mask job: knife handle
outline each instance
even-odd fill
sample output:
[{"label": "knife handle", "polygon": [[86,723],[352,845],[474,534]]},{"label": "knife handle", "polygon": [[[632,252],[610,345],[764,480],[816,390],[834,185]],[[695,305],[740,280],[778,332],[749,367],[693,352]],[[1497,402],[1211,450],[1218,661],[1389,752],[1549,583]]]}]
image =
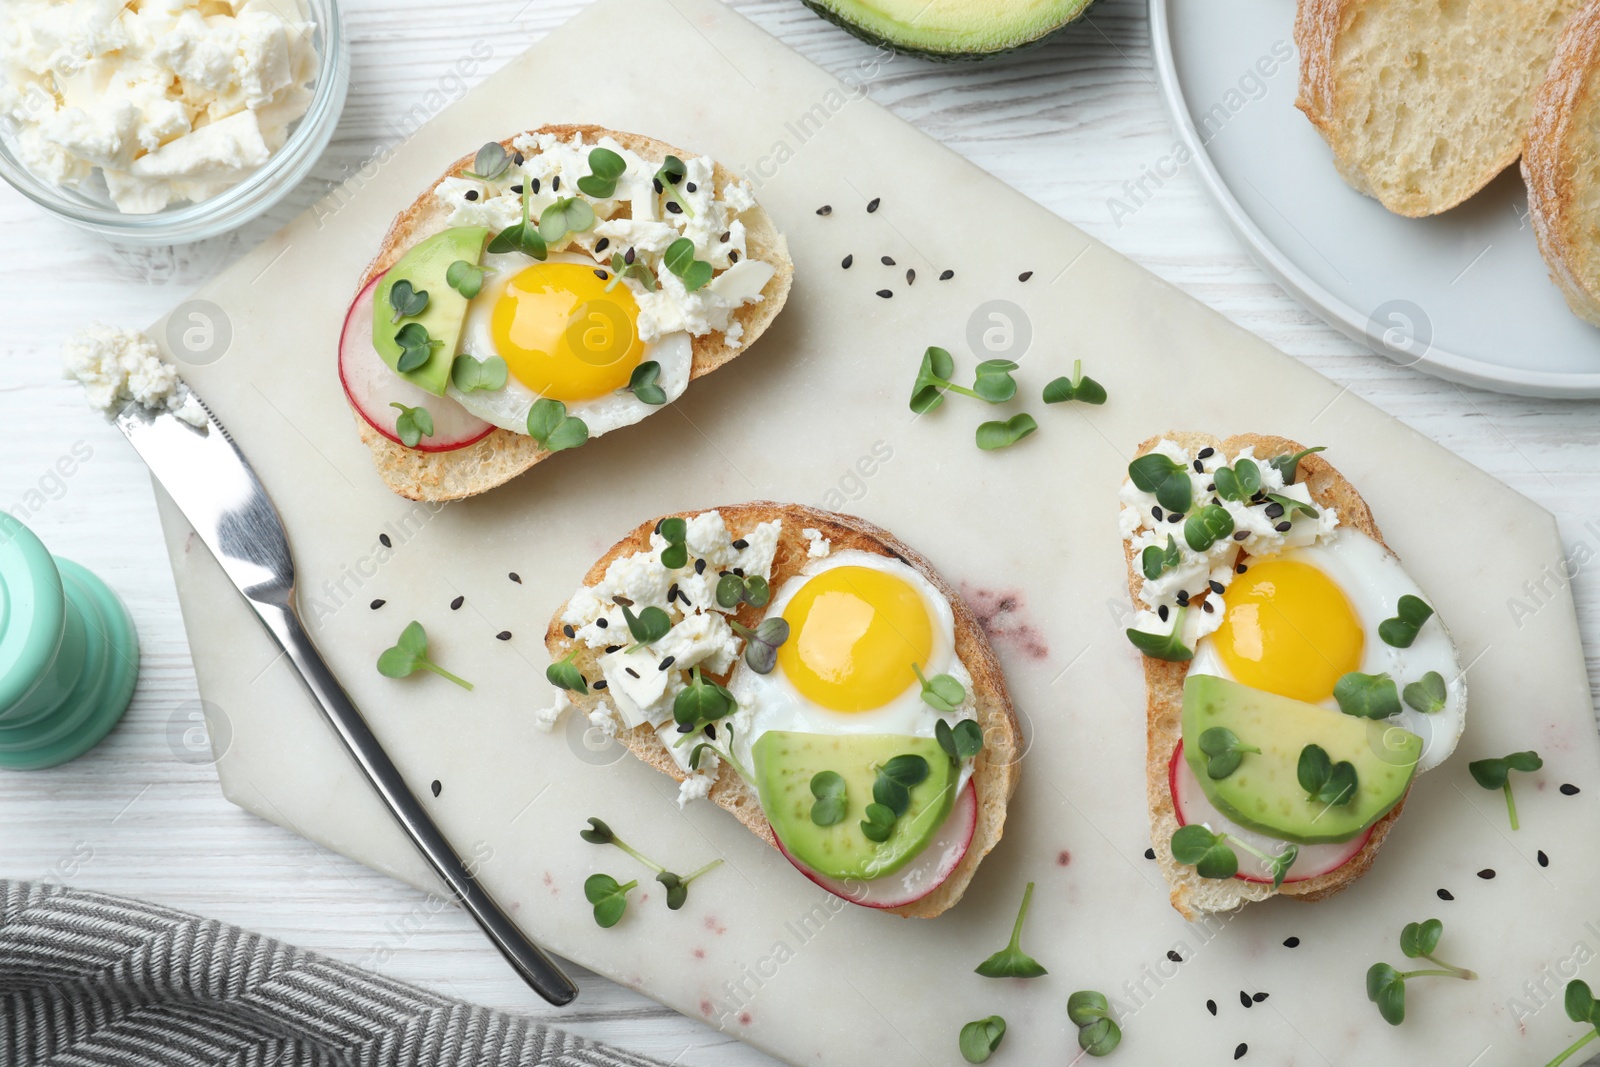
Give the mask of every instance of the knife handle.
[{"label": "knife handle", "polygon": [[286,604],[251,603],[295,665],[301,677],[348,750],[406,834],[522,979],[545,1000],[557,1007],[571,1002],[578,995],[578,987],[544,952],[527,939],[480,884],[417,799],[315,647],[293,608]]}]

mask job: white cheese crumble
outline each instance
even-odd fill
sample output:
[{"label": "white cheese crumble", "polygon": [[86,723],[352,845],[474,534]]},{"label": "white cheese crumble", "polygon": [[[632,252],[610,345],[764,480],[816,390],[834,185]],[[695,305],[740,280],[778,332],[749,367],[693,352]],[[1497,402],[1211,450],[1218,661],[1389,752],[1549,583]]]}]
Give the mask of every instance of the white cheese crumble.
[{"label": "white cheese crumble", "polygon": [[572,706],[566,690],[558,689],[555,693],[552,705],[545,708],[536,709],[534,715],[534,722],[536,727],[546,733],[551,732],[565,714]]},{"label": "white cheese crumble", "polygon": [[171,364],[161,361],[156,344],[143,333],[94,323],[78,332],[63,345],[62,356],[65,375],[81,383],[91,406],[111,418],[129,402],[136,402],[153,411],[168,412],[197,427],[206,425],[206,414]]},{"label": "white cheese crumble", "polygon": [[[1193,457],[1182,447],[1164,438],[1151,449],[1186,467],[1192,488],[1191,512],[1213,503],[1226,509],[1234,525],[1234,533],[1219,539],[1203,550],[1196,550],[1186,541],[1183,516],[1176,521],[1160,507],[1155,495],[1139,489],[1131,480],[1125,480],[1120,491],[1119,527],[1123,538],[1132,544],[1135,570],[1141,570],[1144,550],[1152,546],[1164,551],[1175,545],[1179,554],[1177,566],[1165,568],[1157,578],[1142,578],[1133,629],[1164,635],[1172,633],[1172,618],[1184,601],[1193,608],[1184,614],[1183,644],[1189,648],[1222,625],[1223,612],[1209,603],[1209,593],[1231,585],[1240,556],[1260,557],[1329,540],[1339,524],[1337,509],[1318,506],[1315,519],[1299,511],[1269,517],[1266,505],[1223,499],[1215,493],[1214,474],[1219,468],[1235,466],[1242,459],[1256,464],[1261,477],[1262,500],[1269,494],[1312,505],[1310,490],[1301,481],[1286,486],[1280,472],[1248,446],[1231,458],[1208,448],[1204,457]],[[1290,529],[1280,531],[1277,527],[1287,521]]]},{"label": "white cheese crumble", "polygon": [[262,165],[287,139],[289,126],[309,108],[318,61],[312,38],[315,27],[301,0],[9,0],[0,7],[0,113],[13,120],[20,161],[41,179],[62,187],[84,187],[98,169],[115,206],[130,214],[154,213],[177,201],[201,201],[225,190]]},{"label": "white cheese crumble", "polygon": [[801,535],[808,543],[807,557],[815,559],[827,557],[831,549],[831,541],[822,535],[819,530],[812,528],[804,528]]}]

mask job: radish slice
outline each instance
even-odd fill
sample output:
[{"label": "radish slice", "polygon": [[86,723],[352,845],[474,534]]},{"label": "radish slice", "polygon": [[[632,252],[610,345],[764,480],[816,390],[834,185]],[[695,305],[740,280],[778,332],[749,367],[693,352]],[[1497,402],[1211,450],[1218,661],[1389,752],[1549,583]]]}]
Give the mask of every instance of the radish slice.
[{"label": "radish slice", "polygon": [[978,812],[975,784],[970,781],[958,797],[944,824],[925,848],[904,867],[888,876],[870,881],[855,879],[833,879],[811,870],[787,851],[780,840],[778,846],[783,855],[810,880],[837,896],[849,902],[875,909],[889,909],[911,904],[930,894],[946,881],[967,853],[975,832]]},{"label": "radish slice", "polygon": [[[1183,745],[1180,740],[1169,767],[1169,784],[1179,825],[1202,823],[1214,833],[1225,833],[1270,855],[1283,851],[1284,841],[1239,826],[1222,815],[1211,802],[1183,756]],[[1358,854],[1371,836],[1372,827],[1347,842],[1299,846],[1298,856],[1285,879],[1285,883],[1303,881],[1335,871]],[[1235,876],[1242,881],[1270,884],[1273,878],[1265,863],[1244,850],[1237,850],[1241,872]]]},{"label": "radish slice", "polygon": [[349,402],[373,429],[397,444],[401,444],[395,426],[401,411],[389,405],[395,401],[410,407],[426,407],[434,420],[434,435],[423,438],[413,450],[423,452],[443,452],[461,449],[485,437],[494,426],[474,416],[452,400],[436,396],[398,376],[374,350],[372,343],[373,292],[377,283],[376,277],[356,298],[347,313],[341,337],[339,355],[339,375]]}]

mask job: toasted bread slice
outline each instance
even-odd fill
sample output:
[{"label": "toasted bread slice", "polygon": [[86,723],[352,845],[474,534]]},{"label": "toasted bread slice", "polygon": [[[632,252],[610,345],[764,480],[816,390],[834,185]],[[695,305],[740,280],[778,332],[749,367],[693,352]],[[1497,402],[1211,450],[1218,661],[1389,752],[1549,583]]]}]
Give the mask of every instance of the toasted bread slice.
[{"label": "toasted bread slice", "polygon": [[1299,0],[1294,36],[1301,58],[1298,106],[1330,145],[1339,174],[1355,189],[1379,200],[1388,210],[1410,218],[1433,215],[1458,205],[1484,187],[1519,156],[1535,92],[1544,75],[1562,27],[1580,0],[1496,0],[1451,4],[1422,4],[1401,0]]},{"label": "toasted bread slice", "polygon": [[[375,431],[359,413],[352,411],[362,440],[371,449],[378,472],[392,491],[415,501],[449,501],[485,492],[513,478],[550,456],[529,436],[498,428],[468,447],[448,452],[422,452],[402,447]],[[772,264],[776,272],[763,288],[761,301],[744,305],[733,314],[744,330],[737,348],[727,345],[720,331],[693,338],[690,381],[709,373],[746,351],[767,328],[785,304],[794,272],[786,241],[760,204],[739,215],[746,226],[747,256]],[[431,194],[437,180],[412,205],[398,215],[356,288],[356,293],[395,264],[411,246],[447,227],[448,210]],[[670,154],[686,159],[692,154],[653,138],[589,125],[548,125],[527,133],[552,134],[566,142],[579,135],[588,145],[608,136],[647,160],[660,161]],[[717,163],[714,170],[718,194],[738,177]],[[474,153],[462,157],[439,179],[459,175],[473,165]],[[510,152],[516,134],[500,142]]]},{"label": "toasted bread slice", "polygon": [[[1405,798],[1375,824],[1367,842],[1356,856],[1334,871],[1303,881],[1287,882],[1276,892],[1269,884],[1201,878],[1193,868],[1175,863],[1169,842],[1179,826],[1168,780],[1169,765],[1181,737],[1183,686],[1190,664],[1144,657],[1147,696],[1147,791],[1153,846],[1159,866],[1170,887],[1172,906],[1191,922],[1203,914],[1233,910],[1245,904],[1279,894],[1303,901],[1319,901],[1348,887],[1371,867],[1377,852],[1404,806]],[[1318,506],[1337,508],[1340,524],[1362,532],[1387,549],[1368,506],[1351,483],[1316,453],[1299,461],[1299,481],[1306,485]],[[1285,438],[1252,434],[1238,435],[1222,440],[1202,433],[1172,432],[1142,442],[1137,453],[1143,456],[1164,438],[1193,452],[1209,446],[1230,457],[1252,445],[1259,457],[1301,452],[1304,446]],[[1130,593],[1138,605],[1143,577],[1130,542],[1123,541]]]},{"label": "toasted bread slice", "polygon": [[[760,501],[711,509],[720,512],[730,533],[739,538],[763,522],[783,521],[769,583],[774,591],[805,567],[809,545],[801,530],[815,529],[832,542],[832,551],[852,549],[898,558],[921,573],[949,601],[954,615],[956,653],[971,675],[978,720],[986,745],[975,761],[973,776],[979,808],[977,825],[968,851],[949,878],[929,895],[908,905],[886,910],[905,917],[931,918],[945,912],[961,898],[983,858],[1002,838],[1008,802],[1019,781],[1024,742],[1011,705],[1000,664],[979,623],[961,597],[923,557],[882,529],[859,518],[793,504]],[[776,842],[755,791],[724,760],[708,797],[738,818],[752,832],[776,849]],[[648,723],[617,735],[633,755],[680,782],[687,777]],[[600,651],[565,637],[561,620],[568,606],[564,603],[553,615],[544,640],[553,662],[577,650],[576,666],[588,677],[597,677]],[[601,557],[584,577],[584,585],[598,584],[613,560],[647,550],[660,517],[642,523]],[[592,690],[582,695],[570,694],[575,710],[585,714],[595,710],[603,697]],[[751,628],[758,624],[763,612],[746,604],[733,617]],[[701,512],[681,512],[686,520]]]},{"label": "toasted bread slice", "polygon": [[1600,119],[1600,2],[1589,2],[1567,23],[1546,76],[1535,97],[1533,116],[1526,137],[1521,171],[1529,189],[1529,212],[1538,242],[1553,280],[1562,291],[1572,311],[1587,322],[1600,327],[1600,183],[1595,166],[1600,140],[1595,133]]}]

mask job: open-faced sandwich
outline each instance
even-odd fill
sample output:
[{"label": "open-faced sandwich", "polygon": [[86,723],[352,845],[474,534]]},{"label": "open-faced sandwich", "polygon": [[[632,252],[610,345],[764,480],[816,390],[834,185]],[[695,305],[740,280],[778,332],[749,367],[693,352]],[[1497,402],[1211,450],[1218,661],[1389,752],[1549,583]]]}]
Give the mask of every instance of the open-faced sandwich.
[{"label": "open-faced sandwich", "polygon": [[1466,690],[1449,632],[1384,542],[1370,511],[1354,487],[1317,453],[1283,438],[1247,434],[1222,440],[1198,433],[1174,433],[1142,443],[1121,491],[1121,521],[1131,594],[1139,610],[1128,638],[1144,653],[1148,703],[1147,784],[1154,850],[1177,910],[1190,919],[1280,894],[1302,900],[1319,900],[1347,887],[1369,868],[1401,809],[1416,774],[1437,766],[1452,753],[1465,723]]},{"label": "open-faced sandwich", "polygon": [[732,813],[817,884],[854,903],[917,917],[936,917],[960,899],[981,860],[1001,838],[1007,806],[1018,780],[1021,739],[998,662],[978,623],[960,597],[920,556],[885,531],[857,518],[790,504],[757,502],[650,520],[631,532],[592,567],[580,589],[556,613],[547,632],[551,681],[562,689],[547,722],[573,706],[644,761],[680,781],[680,804],[705,796]]},{"label": "open-faced sandwich", "polygon": [[754,342],[784,305],[793,272],[786,243],[743,181],[713,162],[643,136],[587,126],[550,126],[492,143],[457,162],[438,183],[395,219],[348,312],[340,345],[340,377],[378,471],[393,492],[418,500],[453,500],[494,488],[550,455],[642,419],[678,397],[692,380],[727,363]]}]

